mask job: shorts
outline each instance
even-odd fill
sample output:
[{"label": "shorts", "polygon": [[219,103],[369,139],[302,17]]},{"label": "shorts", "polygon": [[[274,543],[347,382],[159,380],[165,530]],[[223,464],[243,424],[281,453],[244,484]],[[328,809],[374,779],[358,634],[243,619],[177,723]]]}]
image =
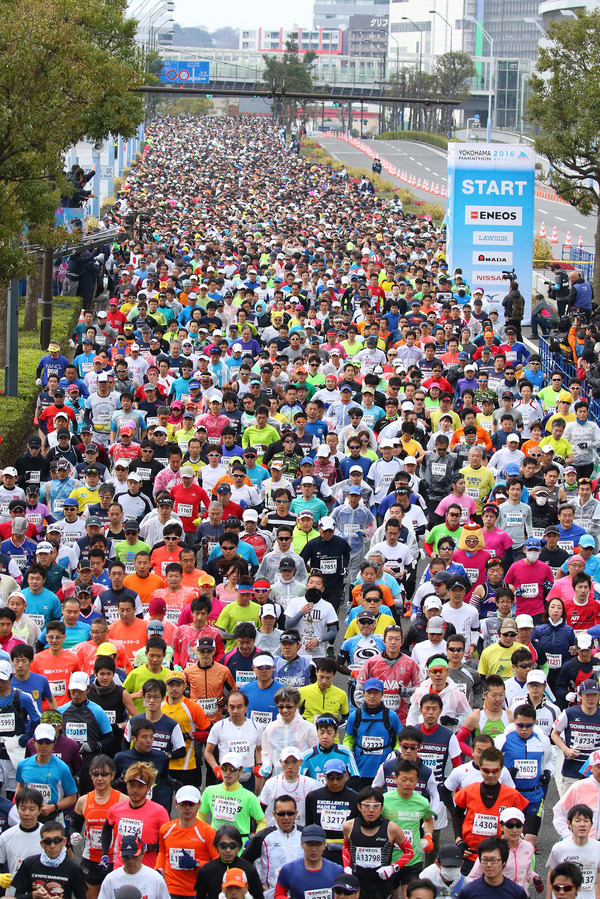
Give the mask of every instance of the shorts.
[{"label": "shorts", "polygon": [[87,884],[90,885],[100,885],[103,881],[107,874],[113,870],[113,866],[112,864],[107,868],[100,867],[100,863],[84,858],[81,861],[81,869]]},{"label": "shorts", "polygon": [[9,759],[0,759],[0,781],[4,790],[14,792],[16,789],[16,770]]},{"label": "shorts", "polygon": [[419,878],[423,870],[423,863],[422,862],[410,866],[406,865],[402,867],[396,876],[393,880],[394,888],[405,885]]},{"label": "shorts", "polygon": [[539,812],[535,813],[525,811],[524,834],[529,835],[537,836],[539,832],[542,821],[541,816]]}]

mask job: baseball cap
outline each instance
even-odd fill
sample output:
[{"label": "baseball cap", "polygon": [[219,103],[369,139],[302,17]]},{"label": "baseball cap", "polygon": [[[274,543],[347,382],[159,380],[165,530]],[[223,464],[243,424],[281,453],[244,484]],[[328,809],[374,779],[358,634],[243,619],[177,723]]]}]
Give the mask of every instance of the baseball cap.
[{"label": "baseball cap", "polygon": [[121,838],[121,843],[120,850],[122,857],[131,858],[141,856],[145,850],[145,845],[138,836],[131,835],[126,835]]},{"label": "baseball cap", "polygon": [[88,688],[89,684],[89,679],[88,675],[83,672],[74,672],[71,676],[69,682],[69,690],[74,689],[80,690],[84,690]]},{"label": "baseball cap", "polygon": [[505,823],[512,820],[517,820],[522,823],[524,823],[525,819],[523,812],[519,809],[515,807],[509,807],[502,810],[500,814],[500,822]]},{"label": "baseball cap", "polygon": [[[56,733],[53,726],[49,724],[40,724],[35,728],[34,735],[34,740],[40,741],[41,740],[48,740],[52,742],[56,742]],[[5,662],[0,664],[6,664]]]},{"label": "baseball cap", "polygon": [[560,531],[557,525],[550,525],[545,529],[544,533],[545,535],[552,534],[560,535]]},{"label": "baseball cap", "polygon": [[528,674],[526,680],[527,683],[535,683],[546,684],[547,680],[546,676],[541,669],[532,669]]},{"label": "baseball cap", "polygon": [[365,682],[363,688],[365,692],[369,690],[377,690],[383,692],[384,688],[383,680],[376,678],[368,678]]},{"label": "baseball cap", "polygon": [[434,616],[427,621],[426,628],[427,632],[432,633],[444,633],[444,620],[439,616]]},{"label": "baseball cap", "polygon": [[591,649],[593,641],[591,635],[587,633],[581,633],[577,635],[577,644],[578,648],[583,649]]},{"label": "baseball cap", "polygon": [[292,745],[287,746],[282,749],[279,757],[282,761],[290,757],[300,760],[303,758],[303,753],[300,749]]},{"label": "baseball cap", "polygon": [[356,485],[352,485],[348,490],[348,494],[361,496],[362,492],[360,487]]},{"label": "baseball cap", "polygon": [[286,570],[290,571],[292,570],[296,571],[296,564],[293,558],[282,558],[279,563],[279,570]]},{"label": "baseball cap", "polygon": [[222,884],[223,889],[232,886],[248,889],[248,881],[245,872],[241,869],[236,867],[227,869],[223,877]]},{"label": "baseball cap", "polygon": [[324,530],[335,530],[335,520],[330,516],[323,516],[319,522],[319,526]]},{"label": "baseball cap", "polygon": [[[431,583],[434,585],[439,584],[448,584],[453,578],[452,574],[445,570],[437,572],[431,579]],[[433,607],[431,605],[427,606],[427,603],[431,600],[439,601],[438,600],[437,596],[430,596],[425,600],[424,609]]]},{"label": "baseball cap", "polygon": [[459,868],[462,866],[463,858],[463,852],[456,845],[448,844],[447,845],[441,846],[438,853],[438,861],[446,867],[452,867]]},{"label": "baseball cap", "polygon": [[310,842],[326,843],[326,834],[323,828],[318,825],[314,824],[303,827],[301,834],[301,843]]},{"label": "baseball cap", "polygon": [[538,538],[530,537],[525,541],[524,545],[524,549],[537,550],[541,551],[542,547],[541,542]]},{"label": "baseball cap", "polygon": [[252,662],[253,667],[258,667],[265,666],[274,667],[274,660],[272,656],[271,656],[265,653],[255,656]]},{"label": "baseball cap", "polygon": [[527,614],[521,614],[516,616],[516,620],[517,628],[534,628],[534,623],[533,618]]},{"label": "baseball cap", "polygon": [[225,753],[221,761],[221,768],[226,764],[230,764],[235,768],[239,768],[243,767],[243,758],[236,754],[237,753],[229,752]]},{"label": "baseball cap", "polygon": [[105,642],[100,644],[97,648],[96,653],[96,657],[111,656],[117,654],[117,647],[113,644],[109,642]]},{"label": "baseball cap", "polygon": [[595,548],[595,539],[590,535],[583,535],[579,541],[579,546],[585,548]]},{"label": "baseball cap", "polygon": [[215,641],[209,637],[201,637],[197,642],[198,649],[215,649],[216,645]]},{"label": "baseball cap", "polygon": [[16,469],[17,468],[11,467],[9,466],[4,469],[2,473],[4,475],[6,475],[14,477],[18,477],[18,473]]},{"label": "baseball cap", "polygon": [[194,477],[195,475],[194,468],[190,465],[185,465],[181,467],[181,477]]},{"label": "baseball cap", "polygon": [[357,621],[369,622],[370,623],[375,621],[375,615],[369,610],[364,609],[359,611],[356,617]]},{"label": "baseball cap", "polygon": [[340,758],[333,758],[327,760],[324,765],[323,772],[326,776],[329,773],[346,773],[347,770],[346,765]]},{"label": "baseball cap", "polygon": [[274,603],[266,603],[260,607],[259,617],[271,616],[277,619],[279,616],[278,610]]},{"label": "baseball cap", "polygon": [[587,679],[579,685],[579,689],[578,691],[580,695],[593,694],[600,694],[600,685],[595,680],[591,679]]},{"label": "baseball cap", "polygon": [[502,633],[512,632],[516,633],[518,629],[515,619],[507,618],[502,621],[500,629],[501,634]]},{"label": "baseball cap", "polygon": [[174,681],[178,681],[186,683],[186,677],[183,671],[175,670],[169,673],[165,681],[166,685],[167,684]]}]

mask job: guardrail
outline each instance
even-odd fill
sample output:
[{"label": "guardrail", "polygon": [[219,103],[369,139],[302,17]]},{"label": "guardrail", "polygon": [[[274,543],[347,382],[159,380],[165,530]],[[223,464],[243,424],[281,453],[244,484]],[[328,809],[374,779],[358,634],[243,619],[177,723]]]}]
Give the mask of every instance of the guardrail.
[{"label": "guardrail", "polygon": [[[553,352],[547,339],[539,336],[539,353],[544,374],[547,376],[554,370],[560,370],[567,380],[571,378],[577,377],[577,370],[574,364],[564,358],[562,354]],[[589,403],[589,418],[600,426],[600,400],[592,397],[583,389],[582,394]]]},{"label": "guardrail", "polygon": [[563,244],[562,251],[562,260],[575,263],[584,275],[585,279],[591,282],[593,280],[595,261],[595,251],[589,250],[584,247],[574,246],[569,247]]}]

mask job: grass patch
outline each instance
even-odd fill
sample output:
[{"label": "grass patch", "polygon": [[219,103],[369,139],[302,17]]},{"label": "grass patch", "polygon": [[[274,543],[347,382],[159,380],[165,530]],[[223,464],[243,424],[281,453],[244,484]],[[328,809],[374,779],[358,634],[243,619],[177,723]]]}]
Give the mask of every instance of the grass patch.
[{"label": "grass patch", "polygon": [[[18,397],[9,397],[3,394],[0,398],[0,433],[2,440],[0,447],[0,467],[13,464],[17,457],[24,451],[26,440],[35,430],[32,423],[39,389],[36,385],[36,369],[43,352],[40,348],[39,331],[24,332],[22,328],[24,316],[24,298],[22,298],[19,313],[19,356]],[[68,355],[68,342],[81,310],[82,300],[76,297],[55,297],[53,309],[52,338],[59,342],[64,355]],[[4,370],[0,374],[0,383],[4,389]]]},{"label": "grass patch", "polygon": [[374,140],[385,140],[389,141],[396,140],[406,140],[427,143],[445,150],[448,148],[448,139],[443,136],[420,131],[389,131],[378,135],[374,135]]}]

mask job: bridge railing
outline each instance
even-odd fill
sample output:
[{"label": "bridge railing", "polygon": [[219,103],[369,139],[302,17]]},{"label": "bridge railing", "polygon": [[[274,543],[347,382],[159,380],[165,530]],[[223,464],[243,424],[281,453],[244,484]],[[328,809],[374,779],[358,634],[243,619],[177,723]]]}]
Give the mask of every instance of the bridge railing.
[{"label": "bridge railing", "polygon": [[[577,377],[577,370],[575,366],[567,360],[561,354],[552,351],[549,342],[547,338],[539,337],[539,353],[541,360],[541,366],[543,371],[547,378],[553,370],[559,370],[563,374],[567,381],[571,378]],[[589,418],[600,426],[600,400],[591,396],[584,390],[582,392],[589,404]]]}]

